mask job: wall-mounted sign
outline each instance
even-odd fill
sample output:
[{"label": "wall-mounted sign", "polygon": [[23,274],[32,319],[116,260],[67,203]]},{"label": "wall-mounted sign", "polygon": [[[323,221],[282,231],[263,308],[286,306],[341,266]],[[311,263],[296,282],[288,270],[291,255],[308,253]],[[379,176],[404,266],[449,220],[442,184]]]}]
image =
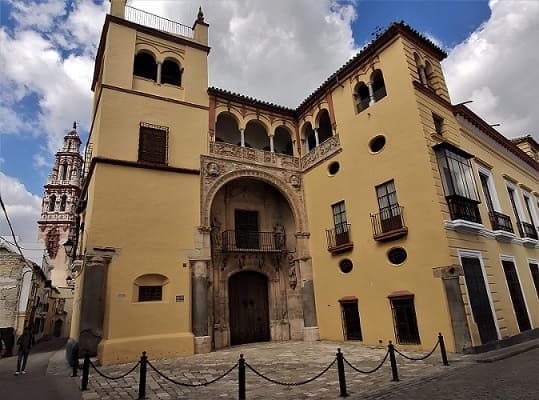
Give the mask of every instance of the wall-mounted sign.
[{"label": "wall-mounted sign", "polygon": [[176,295],[176,302],[184,302],[184,295]]}]

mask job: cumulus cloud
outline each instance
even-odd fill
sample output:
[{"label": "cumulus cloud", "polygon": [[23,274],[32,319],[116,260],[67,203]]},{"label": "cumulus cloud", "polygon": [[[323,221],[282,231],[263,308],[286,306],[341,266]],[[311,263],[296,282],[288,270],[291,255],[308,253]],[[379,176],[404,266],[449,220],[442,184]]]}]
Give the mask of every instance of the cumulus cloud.
[{"label": "cumulus cloud", "polygon": [[[30,193],[22,183],[17,178],[11,177],[0,172],[0,192],[15,234],[21,237],[23,241],[36,241],[38,232],[37,221],[40,217],[41,205],[41,199],[37,196]],[[11,232],[2,211],[0,215],[0,236],[11,236]]]},{"label": "cumulus cloud", "polygon": [[531,133],[539,142],[539,115],[532,112],[532,107],[536,107],[537,99],[536,89],[539,81],[539,52],[535,50],[539,39],[539,1],[491,1],[489,5],[491,9],[491,18],[479,27],[468,39],[451,50],[444,66],[448,87],[454,103],[473,100],[468,106],[491,124],[500,123],[498,130],[508,137],[522,136]]}]

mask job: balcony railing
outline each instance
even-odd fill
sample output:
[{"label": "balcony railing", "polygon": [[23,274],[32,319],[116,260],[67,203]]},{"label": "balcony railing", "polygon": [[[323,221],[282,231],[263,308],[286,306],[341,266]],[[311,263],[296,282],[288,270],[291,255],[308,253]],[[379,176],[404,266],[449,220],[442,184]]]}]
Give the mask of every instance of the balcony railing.
[{"label": "balcony railing", "polygon": [[231,159],[275,167],[293,169],[299,169],[300,165],[300,158],[284,154],[274,153],[267,151],[220,142],[210,142],[210,153],[213,155],[217,155]]},{"label": "balcony railing", "polygon": [[447,196],[446,199],[448,204],[451,217],[452,220],[462,219],[468,221],[480,224],[482,223],[480,215],[477,201],[471,200],[463,197],[457,196]]},{"label": "balcony railing", "polygon": [[190,38],[194,38],[194,33],[192,28],[174,21],[138,9],[130,6],[125,6],[125,19],[129,21],[165,32]]},{"label": "balcony railing", "polygon": [[238,230],[227,230],[222,232],[222,252],[280,252],[286,250],[286,236],[284,232],[265,232]]},{"label": "balcony railing", "polygon": [[405,224],[403,216],[403,207],[395,204],[388,207],[382,208],[379,213],[370,215],[373,232],[373,236],[375,240],[382,241],[394,240],[407,235],[408,229]]},{"label": "balcony railing", "polygon": [[493,212],[489,212],[489,215],[493,231],[494,230],[501,230],[509,232],[514,233],[513,227],[509,216],[495,211],[491,211]]},{"label": "balcony railing", "polygon": [[529,238],[533,239],[538,240],[538,235],[537,231],[534,226],[534,225],[531,224],[526,222],[520,221],[518,224],[519,232],[521,237],[524,238]]},{"label": "balcony railing", "polygon": [[334,228],[326,229],[326,235],[327,239],[328,251],[334,253],[338,253],[343,252],[349,250],[353,248],[353,243],[351,240],[351,225],[346,223],[336,225]]}]

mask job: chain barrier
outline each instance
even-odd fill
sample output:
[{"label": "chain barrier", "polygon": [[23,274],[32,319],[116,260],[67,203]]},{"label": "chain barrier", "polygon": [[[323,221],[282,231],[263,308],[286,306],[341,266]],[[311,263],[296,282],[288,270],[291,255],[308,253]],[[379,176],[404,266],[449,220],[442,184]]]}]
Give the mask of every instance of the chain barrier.
[{"label": "chain barrier", "polygon": [[166,380],[170,382],[181,386],[188,387],[200,387],[209,385],[214,383],[222,379],[226,376],[236,368],[238,367],[238,362],[225,372],[219,376],[209,381],[195,384],[179,382],[165,375],[155,367],[151,363],[148,359],[147,363],[150,367],[152,369],[160,376]]},{"label": "chain barrier", "polygon": [[272,383],[284,386],[298,386],[306,384],[311,382],[317,379],[326,373],[335,363],[338,360],[335,358],[327,367],[318,374],[311,378],[304,381],[296,382],[284,382],[273,379],[264,375],[249,364],[249,363],[245,362],[245,365],[258,376]]},{"label": "chain barrier", "polygon": [[114,377],[107,375],[99,370],[93,363],[94,362],[90,361],[90,366],[101,376],[106,379],[113,380],[117,380],[125,377],[130,374],[140,365],[140,361],[133,367],[127,372],[119,376]]},{"label": "chain barrier", "polygon": [[344,362],[351,368],[355,371],[359,373],[366,374],[370,374],[375,372],[379,370],[387,360],[387,359],[389,355],[389,351],[387,351],[383,359],[380,364],[373,369],[368,371],[364,371],[352,365],[347,359],[343,357]]},{"label": "chain barrier", "polygon": [[416,358],[408,356],[399,351],[397,348],[394,348],[394,351],[406,359],[413,361],[421,361],[431,356],[438,347],[440,343],[438,340],[434,348],[426,355],[422,357]]}]

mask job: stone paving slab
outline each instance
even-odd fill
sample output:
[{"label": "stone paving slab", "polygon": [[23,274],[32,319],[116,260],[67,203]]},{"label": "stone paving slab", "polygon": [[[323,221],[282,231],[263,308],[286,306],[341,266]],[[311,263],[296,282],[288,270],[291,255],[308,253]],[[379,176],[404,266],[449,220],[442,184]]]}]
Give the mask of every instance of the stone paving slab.
[{"label": "stone paving slab", "polygon": [[[323,341],[317,342],[287,341],[259,343],[237,346],[209,353],[179,358],[154,360],[148,353],[149,362],[166,377],[181,383],[200,384],[208,382],[221,375],[237,363],[241,353],[247,363],[262,374],[280,382],[297,383],[310,379],[320,373],[335,360],[338,347],[349,363],[362,370],[371,370],[381,363],[388,348],[364,346],[356,343]],[[384,388],[397,388],[403,383],[440,375],[459,367],[475,362],[468,356],[449,354],[450,367],[442,366],[440,351],[436,350],[430,357],[423,361],[411,361],[397,355],[397,360],[400,382],[393,382],[389,358],[377,372],[370,374],[359,374],[345,364],[347,389],[354,397]],[[340,394],[336,362],[327,372],[312,382],[302,385],[285,386],[272,383],[258,376],[246,367],[246,398],[250,400],[275,399],[338,399]],[[220,380],[207,386],[192,388],[170,382],[156,373],[148,364],[146,398],[151,400],[180,399],[198,400],[238,398],[238,368]],[[138,399],[139,368],[125,378],[114,380],[104,379],[91,368],[88,389],[82,396],[84,400],[100,399],[107,400]],[[121,375],[133,367],[134,363],[97,368],[105,374],[114,377]],[[411,352],[402,350],[405,354],[415,358],[423,356],[427,352]]]}]

